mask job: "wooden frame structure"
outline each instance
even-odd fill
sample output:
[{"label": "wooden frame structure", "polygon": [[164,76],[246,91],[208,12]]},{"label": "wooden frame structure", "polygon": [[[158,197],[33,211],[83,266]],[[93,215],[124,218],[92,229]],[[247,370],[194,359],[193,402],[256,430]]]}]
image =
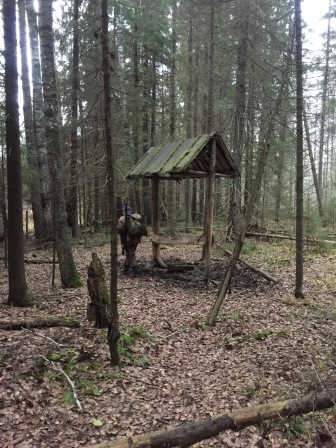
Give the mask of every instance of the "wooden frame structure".
[{"label": "wooden frame structure", "polygon": [[[220,134],[213,132],[210,134],[206,134],[180,141],[163,144],[150,148],[126,176],[129,179],[146,178],[151,179],[152,195],[152,227],[153,231],[152,242],[153,265],[165,268],[166,266],[161,257],[160,250],[160,244],[197,244],[204,245],[205,265],[205,277],[208,281],[210,274],[210,268],[213,226],[215,177],[224,177],[231,178],[237,174],[238,170]],[[160,235],[159,210],[159,180],[173,180],[177,181],[187,178],[204,178],[208,180],[207,197],[207,203],[205,217],[204,233],[198,236],[183,234],[178,236]]]}]

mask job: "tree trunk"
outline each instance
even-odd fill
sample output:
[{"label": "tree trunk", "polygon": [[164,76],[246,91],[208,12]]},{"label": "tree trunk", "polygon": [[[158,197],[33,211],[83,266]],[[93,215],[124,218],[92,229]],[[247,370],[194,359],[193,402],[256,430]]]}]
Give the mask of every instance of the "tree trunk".
[{"label": "tree trunk", "polygon": [[310,135],[308,122],[305,110],[303,110],[303,115],[304,125],[306,137],[309,156],[312,174],[314,183],[319,213],[320,217],[323,221],[324,217],[324,212],[322,202],[321,191],[315,164],[314,157],[311,140]]},{"label": "tree trunk", "polygon": [[235,101],[235,111],[233,137],[233,158],[238,170],[237,175],[233,178],[233,182],[230,203],[228,235],[236,241],[239,234],[240,228],[241,200],[241,163],[243,155],[244,143],[245,110],[246,108],[246,82],[247,56],[248,51],[247,47],[249,28],[250,4],[250,0],[240,0],[237,5],[239,9],[239,14],[241,14],[240,20],[237,63]]},{"label": "tree trunk", "polygon": [[40,174],[38,164],[36,149],[36,142],[34,130],[29,76],[26,31],[25,4],[25,0],[19,0],[18,4],[19,14],[20,43],[21,57],[21,73],[23,97],[23,109],[25,132],[26,141],[27,157],[30,175],[29,180],[32,206],[35,237],[38,245],[42,242],[44,238],[43,212],[42,207],[40,183]]},{"label": "tree trunk", "polygon": [[286,139],[287,121],[287,117],[288,116],[284,115],[282,120],[280,134],[279,138],[281,147],[280,148],[278,156],[276,158],[276,168],[275,166],[276,174],[276,182],[275,203],[275,221],[278,225],[280,218],[280,211],[281,201],[283,190],[283,172],[285,151],[284,151]]},{"label": "tree trunk", "polygon": [[78,136],[77,132],[78,128],[78,109],[79,87],[79,31],[78,27],[79,13],[79,0],[74,0],[73,9],[73,40],[72,63],[72,76],[71,99],[71,132],[70,179],[69,205],[72,230],[72,235],[74,238],[78,237],[78,171],[77,167],[78,151]]},{"label": "tree trunk", "polygon": [[329,80],[330,48],[331,26],[331,0],[329,0],[329,5],[328,26],[326,38],[326,56],[324,72],[323,80],[322,97],[322,101],[320,123],[320,130],[319,153],[318,180],[319,184],[319,189],[322,194],[323,188],[323,163],[324,155],[325,125],[327,108],[327,104],[328,88]]},{"label": "tree trunk", "polygon": [[[172,35],[171,37],[172,41],[171,48],[171,62],[170,85],[170,114],[169,133],[171,142],[175,140],[176,128],[176,56],[177,38],[176,34],[177,16],[177,0],[171,0],[172,17],[171,20]],[[171,180],[168,183],[168,218],[167,229],[170,234],[175,233],[176,225],[176,186],[175,181]]]},{"label": "tree trunk", "polygon": [[[187,138],[192,138],[192,95],[193,73],[193,18],[191,12],[189,17],[188,38],[188,58],[187,67],[188,76],[186,98],[186,134]],[[191,191],[192,179],[185,179],[185,195],[184,199],[185,203],[185,231],[188,232],[191,224]]]},{"label": "tree trunk", "polygon": [[46,138],[45,131],[45,120],[43,100],[42,84],[40,60],[39,42],[38,33],[37,16],[34,5],[34,0],[26,0],[26,5],[28,21],[30,41],[32,76],[33,110],[33,119],[37,148],[37,152],[41,193],[41,198],[43,214],[44,241],[51,241],[53,237],[53,225],[51,199],[51,187],[50,174],[48,166],[48,159]]},{"label": "tree trunk", "polygon": [[110,322],[108,332],[108,339],[110,354],[110,361],[113,366],[119,365],[118,339],[120,338],[119,325],[117,286],[118,277],[117,272],[117,229],[116,225],[117,221],[116,198],[115,188],[116,184],[115,179],[115,166],[114,168],[115,153],[112,142],[112,127],[111,104],[110,67],[111,62],[110,57],[108,41],[108,0],[101,0],[101,12],[102,32],[101,36],[102,52],[102,65],[104,92],[104,119],[105,141],[105,146],[107,165],[108,193],[109,207],[110,233],[111,240],[110,251],[111,278],[110,283],[110,290],[111,302],[110,307],[111,311]]},{"label": "tree trunk", "polygon": [[8,194],[8,271],[9,290],[8,304],[14,306],[27,306],[29,303],[30,293],[27,286],[24,262],[23,208],[22,205],[22,186],[21,163],[20,138],[19,112],[18,91],[18,72],[16,22],[16,3],[12,0],[3,0],[4,41],[5,71],[5,108],[6,118],[5,122],[6,128],[7,170]]},{"label": "tree trunk", "polygon": [[253,180],[253,166],[254,156],[253,149],[255,141],[255,137],[256,115],[255,111],[256,101],[256,92],[255,84],[256,86],[255,73],[255,66],[251,61],[251,70],[249,92],[249,97],[247,109],[247,118],[248,124],[246,133],[245,146],[245,176],[244,199],[244,210],[246,209],[246,205],[248,201],[248,197],[250,192],[252,188]]},{"label": "tree trunk", "polygon": [[303,215],[303,145],[303,122],[302,118],[303,114],[303,106],[302,55],[302,33],[301,10],[301,0],[295,0],[295,23],[296,45],[296,95],[297,133],[296,156],[296,271],[295,294],[295,298],[303,298]]},{"label": "tree trunk", "polygon": [[[150,84],[149,61],[149,50],[146,44],[144,48],[143,63],[143,93],[142,116],[142,151],[144,155],[149,149],[150,137],[150,124],[149,120],[150,114]],[[141,207],[140,212],[144,217],[146,222],[148,222],[150,218],[150,212],[151,208],[150,203],[151,192],[150,187],[150,183],[148,179],[141,179],[142,187],[142,193],[140,199]]]},{"label": "tree trunk", "polygon": [[87,448],[153,448],[180,447],[187,448],[203,440],[206,440],[219,435],[222,431],[232,430],[236,432],[241,430],[246,427],[253,425],[258,425],[266,420],[277,419],[283,420],[284,418],[314,412],[333,407],[336,399],[336,390],[331,390],[301,397],[295,399],[278,402],[274,402],[237,409],[229,413],[205,419],[188,422],[176,428],[133,436],[114,441],[107,441],[93,445]]},{"label": "tree trunk", "polygon": [[58,112],[56,81],[54,59],[52,19],[52,0],[40,0],[39,6],[40,18],[40,35],[43,87],[44,103],[46,126],[46,136],[53,189],[55,234],[55,244],[57,252],[60,269],[61,285],[66,288],[70,288],[82,286],[82,282],[76,269],[72,253],[67,223],[64,191],[63,168],[61,158]]}]

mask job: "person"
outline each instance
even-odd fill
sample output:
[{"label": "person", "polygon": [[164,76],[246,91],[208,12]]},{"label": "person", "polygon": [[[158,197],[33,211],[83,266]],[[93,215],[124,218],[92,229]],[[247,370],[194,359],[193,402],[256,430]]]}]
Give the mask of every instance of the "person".
[{"label": "person", "polygon": [[117,227],[117,231],[120,236],[121,243],[122,247],[122,254],[125,255],[124,270],[123,273],[128,274],[131,270],[133,274],[138,274],[138,268],[136,264],[136,253],[137,247],[140,242],[143,235],[132,235],[128,232],[127,219],[127,214],[131,214],[131,208],[128,204],[124,204],[122,208],[122,214],[118,220]]}]

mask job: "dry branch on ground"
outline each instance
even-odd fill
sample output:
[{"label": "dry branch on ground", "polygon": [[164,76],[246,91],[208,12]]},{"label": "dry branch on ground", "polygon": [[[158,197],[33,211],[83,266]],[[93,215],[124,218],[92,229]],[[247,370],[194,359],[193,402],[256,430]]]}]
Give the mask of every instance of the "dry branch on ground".
[{"label": "dry branch on ground", "polygon": [[19,320],[14,319],[7,321],[0,321],[0,330],[17,330],[23,328],[32,328],[55,327],[63,327],[78,328],[80,325],[79,321],[69,318],[48,316],[42,316],[44,317],[26,318],[24,320],[18,319]]},{"label": "dry branch on ground", "polygon": [[221,432],[231,429],[232,430],[238,431],[248,426],[255,425],[267,420],[300,415],[332,407],[335,405],[336,395],[336,390],[331,390],[301,397],[296,399],[273,403],[269,403],[255,406],[237,409],[230,413],[206,419],[186,423],[176,428],[165,431],[158,431],[154,433],[148,433],[122,439],[116,442],[108,441],[93,445],[89,448],[156,448],[179,447],[187,448],[198,442],[216,436]]}]

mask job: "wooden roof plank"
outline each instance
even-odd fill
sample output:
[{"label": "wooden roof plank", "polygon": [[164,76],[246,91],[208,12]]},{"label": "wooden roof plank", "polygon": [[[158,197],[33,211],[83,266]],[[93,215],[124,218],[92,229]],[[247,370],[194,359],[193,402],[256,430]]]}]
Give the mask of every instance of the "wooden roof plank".
[{"label": "wooden roof plank", "polygon": [[195,137],[197,138],[190,138],[183,141],[181,145],[177,148],[175,152],[165,165],[163,171],[164,172],[176,171],[176,168],[181,160],[184,160],[188,155],[199,137]]},{"label": "wooden roof plank", "polygon": [[160,149],[164,146],[162,144],[154,147],[151,147],[147,152],[137,163],[129,172],[126,176],[127,177],[138,177],[142,175],[142,172],[146,172],[146,167],[150,166],[152,159],[154,159],[156,154],[162,150]]},{"label": "wooden roof plank", "polygon": [[203,148],[211,138],[211,134],[209,135],[202,135],[198,137],[195,139],[195,143],[190,150],[183,159],[182,158],[174,169],[174,171],[180,171],[187,168],[192,162],[199,154],[202,150]]},{"label": "wooden roof plank", "polygon": [[205,134],[181,141],[172,142],[150,148],[144,156],[129,172],[126,177],[131,178],[147,177],[150,178],[155,176],[176,178],[177,175],[188,176],[188,170],[201,170],[203,172],[209,170],[209,157],[206,152],[208,143],[211,139],[215,139],[216,143],[216,165],[215,170],[218,174],[231,177],[237,172],[237,168],[230,153],[227,148],[221,135],[213,131],[211,134]]},{"label": "wooden roof plank", "polygon": [[146,170],[146,174],[164,173],[165,172],[164,167],[167,162],[173,155],[182,142],[182,141],[178,142],[170,142],[164,145],[160,152],[156,155],[155,159],[152,160],[150,167]]}]

